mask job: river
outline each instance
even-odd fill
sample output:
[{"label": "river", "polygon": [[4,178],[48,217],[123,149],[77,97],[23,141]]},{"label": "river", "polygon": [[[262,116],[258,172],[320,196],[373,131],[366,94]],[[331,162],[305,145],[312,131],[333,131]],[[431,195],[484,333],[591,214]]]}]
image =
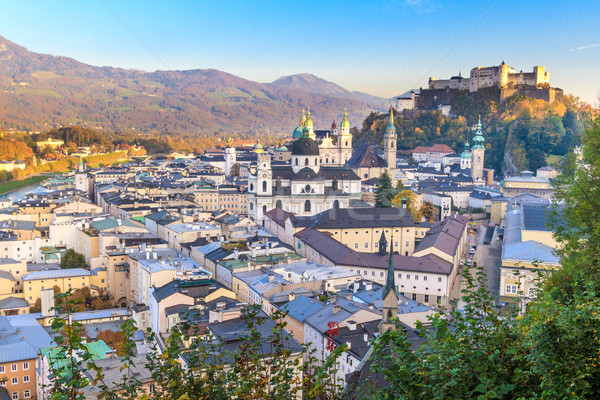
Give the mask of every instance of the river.
[{"label": "river", "polygon": [[42,188],[45,181],[43,181],[36,184],[29,185],[13,191],[0,195],[0,201],[5,200],[11,199],[12,202],[16,202],[24,198],[26,195]]}]

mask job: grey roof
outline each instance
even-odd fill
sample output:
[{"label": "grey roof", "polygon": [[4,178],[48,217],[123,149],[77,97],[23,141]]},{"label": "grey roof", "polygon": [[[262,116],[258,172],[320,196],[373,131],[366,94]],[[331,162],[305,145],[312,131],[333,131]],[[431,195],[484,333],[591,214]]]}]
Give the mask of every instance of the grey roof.
[{"label": "grey roof", "polygon": [[315,216],[309,218],[315,221],[308,226],[314,229],[344,229],[361,228],[384,227],[407,227],[414,226],[414,222],[407,209],[391,207],[393,208],[348,208],[330,209],[320,213]]},{"label": "grey roof", "polygon": [[159,302],[166,298],[167,298],[176,293],[181,293],[185,290],[184,294],[195,299],[202,299],[211,293],[225,286],[211,279],[201,280],[197,282],[172,281],[155,290],[151,295]]},{"label": "grey roof", "polygon": [[6,271],[1,271],[0,269],[0,279],[5,279],[11,281],[15,281],[15,279],[11,273]]},{"label": "grey roof", "polygon": [[532,261],[536,260],[542,263],[547,263],[556,265],[560,264],[560,258],[556,256],[553,248],[532,240],[531,241],[511,243],[507,243],[503,248],[502,260],[528,261]]},{"label": "grey roof", "polygon": [[[294,235],[299,239],[336,265],[385,269],[387,268],[388,264],[389,255],[380,255],[376,253],[358,252],[354,251],[328,235],[310,228],[307,228]],[[410,271],[441,274],[447,275],[451,273],[453,268],[452,264],[433,254],[428,254],[420,257],[397,255],[394,258],[394,269],[400,271]]]},{"label": "grey roof", "polygon": [[[331,328],[327,325],[334,321],[339,324],[346,320],[356,313],[363,310],[369,310],[361,304],[338,297],[335,301],[327,305],[304,320],[322,334]],[[373,320],[379,320],[381,316],[373,315]]]},{"label": "grey roof", "polygon": [[30,280],[49,279],[66,278],[70,277],[89,276],[91,275],[91,272],[85,269],[81,268],[74,268],[72,269],[51,270],[30,272],[30,273],[23,275],[22,280]]},{"label": "grey roof", "polygon": [[4,310],[18,308],[29,308],[29,304],[26,300],[22,298],[14,297],[11,296],[0,300],[0,309]]},{"label": "grey roof", "polygon": [[318,300],[312,299],[305,296],[298,296],[293,300],[289,302],[284,306],[282,307],[282,311],[286,311],[290,317],[302,323],[303,323],[306,318],[312,315],[319,310],[324,307],[325,307],[325,303]]},{"label": "grey roof", "polygon": [[551,230],[548,227],[548,217],[551,210],[550,206],[534,204],[525,204],[522,206],[523,212],[523,225],[525,230],[547,231]]},{"label": "grey roof", "polygon": [[455,255],[463,233],[466,228],[467,220],[466,216],[454,215],[446,218],[444,221],[434,224],[426,234],[422,241],[415,247],[415,253],[423,251],[431,247],[433,247],[449,255],[453,256]]}]

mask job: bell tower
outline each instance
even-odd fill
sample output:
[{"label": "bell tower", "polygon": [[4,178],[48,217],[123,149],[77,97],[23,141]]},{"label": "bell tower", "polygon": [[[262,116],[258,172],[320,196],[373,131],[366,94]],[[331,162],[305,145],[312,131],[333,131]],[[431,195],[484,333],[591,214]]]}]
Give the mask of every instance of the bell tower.
[{"label": "bell tower", "polygon": [[484,143],[485,139],[482,132],[482,125],[479,117],[475,135],[473,139],[474,143],[471,153],[472,153],[471,166],[471,176],[474,181],[482,181],[483,179],[484,158],[485,154],[485,148]]},{"label": "bell tower", "polygon": [[384,158],[388,165],[388,169],[396,169],[396,148],[397,142],[396,129],[394,123],[394,114],[393,106],[390,106],[390,112],[384,138]]},{"label": "bell tower", "polygon": [[341,121],[340,131],[338,135],[338,141],[337,145],[339,150],[339,165],[345,165],[352,155],[352,135],[350,132],[350,124],[347,118],[347,113],[345,108],[344,113],[342,123]]}]

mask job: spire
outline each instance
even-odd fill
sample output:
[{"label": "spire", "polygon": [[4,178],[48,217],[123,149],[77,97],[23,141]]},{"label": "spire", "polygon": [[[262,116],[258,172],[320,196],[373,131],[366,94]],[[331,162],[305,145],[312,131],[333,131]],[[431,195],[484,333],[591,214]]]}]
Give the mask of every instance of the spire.
[{"label": "spire", "polygon": [[307,110],[306,119],[304,125],[306,127],[312,128],[313,127],[313,123],[310,116],[310,108],[309,106]]},{"label": "spire", "polygon": [[378,247],[379,245],[378,254],[378,255],[383,256],[386,254],[387,250],[387,241],[385,237],[384,231],[382,229],[382,233],[379,242]]},{"label": "spire", "polygon": [[383,291],[382,298],[385,298],[389,291],[393,289],[397,296],[398,294],[397,289],[395,283],[395,272],[393,255],[393,235],[391,240],[389,256],[387,274],[386,284]]},{"label": "spire", "polygon": [[485,139],[483,135],[482,128],[481,120],[480,117],[479,117],[476,129],[475,135],[473,139],[474,142],[473,149],[484,149],[484,143]]},{"label": "spire", "polygon": [[299,126],[303,126],[306,120],[305,110],[303,108],[302,113],[302,115]]},{"label": "spire", "polygon": [[347,120],[347,115],[346,108],[344,108],[343,120],[342,120],[341,124],[341,128],[349,128],[350,126],[348,119]]},{"label": "spire", "polygon": [[388,120],[388,124],[386,128],[386,136],[394,136],[396,132],[395,126],[394,123],[394,114],[393,107],[391,104],[390,108],[390,112]]}]

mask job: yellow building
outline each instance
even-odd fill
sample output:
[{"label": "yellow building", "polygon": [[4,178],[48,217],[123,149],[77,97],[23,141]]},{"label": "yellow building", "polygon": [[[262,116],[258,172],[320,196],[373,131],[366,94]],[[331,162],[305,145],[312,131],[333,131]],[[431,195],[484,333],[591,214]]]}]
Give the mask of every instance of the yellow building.
[{"label": "yellow building", "polygon": [[9,297],[22,297],[23,287],[22,278],[27,272],[26,260],[19,261],[9,258],[0,258],[0,300]]},{"label": "yellow building", "polygon": [[522,171],[518,177],[513,177],[505,178],[503,182],[502,192],[504,197],[514,197],[521,194],[528,193],[533,194],[544,199],[550,199],[554,197],[554,192],[549,179],[535,177],[532,171]]},{"label": "yellow building", "polygon": [[52,288],[56,285],[60,290],[62,294],[71,289],[75,290],[85,287],[90,287],[93,294],[99,294],[100,292],[107,291],[106,276],[106,271],[102,269],[96,269],[92,272],[82,268],[39,271],[31,272],[23,276],[23,296],[30,304],[34,304],[39,297],[40,299],[42,290]]}]

